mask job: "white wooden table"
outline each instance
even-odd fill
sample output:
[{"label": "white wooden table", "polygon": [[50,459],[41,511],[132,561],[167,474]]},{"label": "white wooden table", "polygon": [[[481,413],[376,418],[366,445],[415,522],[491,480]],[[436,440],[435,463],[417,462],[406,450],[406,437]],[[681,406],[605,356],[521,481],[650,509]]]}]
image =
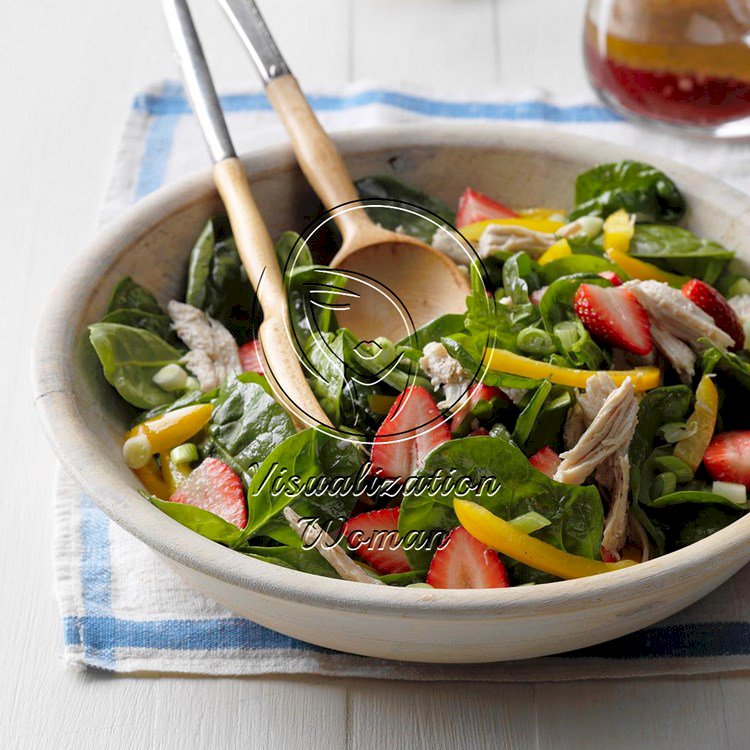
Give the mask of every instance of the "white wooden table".
[{"label": "white wooden table", "polygon": [[[306,678],[214,679],[172,677],[120,678],[64,670],[60,658],[60,624],[53,592],[51,495],[54,461],[33,414],[28,374],[29,342],[39,303],[71,256],[89,241],[121,128],[134,93],[155,80],[176,76],[157,0],[118,0],[4,3],[0,34],[0,205],[3,269],[0,291],[1,487],[0,524],[0,747],[120,747],[367,748],[497,747],[520,748],[744,748],[750,746],[750,676],[525,685],[424,684]],[[406,81],[467,91],[499,85],[516,90],[538,85],[571,95],[587,90],[578,49],[583,0],[261,0],[261,7],[296,73],[307,88],[365,78],[395,84]],[[256,82],[254,73],[215,2],[192,0],[219,86],[236,89]]]}]

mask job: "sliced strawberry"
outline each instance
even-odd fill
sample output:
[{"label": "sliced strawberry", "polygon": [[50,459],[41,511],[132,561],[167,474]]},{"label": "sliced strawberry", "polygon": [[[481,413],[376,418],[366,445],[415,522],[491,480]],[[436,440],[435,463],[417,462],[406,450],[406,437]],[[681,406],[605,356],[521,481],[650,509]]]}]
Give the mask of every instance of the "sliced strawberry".
[{"label": "sliced strawberry", "polygon": [[260,344],[259,340],[252,340],[239,347],[238,351],[241,365],[244,372],[254,372],[263,375],[264,371],[260,354]]},{"label": "sliced strawberry", "polygon": [[529,463],[535,468],[550,478],[552,478],[560,464],[561,460],[557,453],[550,446],[545,446],[535,454],[529,458]]},{"label": "sliced strawberry", "polygon": [[411,568],[403,548],[400,543],[397,531],[399,508],[387,508],[361,514],[347,520],[342,528],[342,535],[346,539],[348,547],[380,574],[387,574],[408,572]]},{"label": "sliced strawberry", "polygon": [[581,284],[574,297],[574,310],[592,336],[602,342],[638,355],[644,355],[650,353],[653,347],[649,318],[645,310],[632,293],[624,287],[602,287],[590,284]]},{"label": "sliced strawberry", "polygon": [[183,481],[179,487],[169,498],[170,502],[183,503],[209,511],[240,528],[244,528],[248,521],[246,500],[241,480],[237,474],[226,464],[214,458],[207,458]]},{"label": "sliced strawberry", "polygon": [[506,401],[510,401],[509,397],[498,388],[480,383],[478,383],[472,388],[467,401],[462,407],[455,412],[451,420],[450,429],[451,433],[458,433],[461,429],[466,418],[470,415],[476,404],[482,401],[491,402],[494,398],[499,398]]},{"label": "sliced strawberry", "polygon": [[597,274],[600,277],[610,282],[613,286],[617,287],[623,285],[623,280],[616,272],[612,271],[603,271]]},{"label": "sliced strawberry", "polygon": [[476,222],[498,218],[510,218],[519,217],[517,213],[503,204],[493,200],[485,195],[467,187],[459,200],[456,221],[456,226],[460,228]]},{"label": "sliced strawberry", "polygon": [[450,430],[447,423],[443,421],[434,400],[427,390],[420,386],[411,386],[402,393],[393,405],[377,432],[373,443],[371,460],[374,473],[380,476],[405,479],[421,468],[428,453],[439,444],[450,440]]},{"label": "sliced strawberry", "polygon": [[750,431],[730,431],[715,435],[703,457],[704,464],[709,474],[714,480],[743,484],[750,490]]},{"label": "sliced strawberry", "polygon": [[505,588],[510,586],[506,569],[496,553],[471,536],[464,528],[459,526],[451,531],[446,541],[442,544],[433,557],[427,576],[426,582],[434,588],[447,589]]},{"label": "sliced strawberry", "polygon": [[681,291],[684,296],[705,312],[712,317],[717,327],[732,337],[735,343],[735,349],[741,349],[744,345],[744,332],[743,327],[737,315],[724,296],[713,287],[698,279],[692,279],[684,284]]}]

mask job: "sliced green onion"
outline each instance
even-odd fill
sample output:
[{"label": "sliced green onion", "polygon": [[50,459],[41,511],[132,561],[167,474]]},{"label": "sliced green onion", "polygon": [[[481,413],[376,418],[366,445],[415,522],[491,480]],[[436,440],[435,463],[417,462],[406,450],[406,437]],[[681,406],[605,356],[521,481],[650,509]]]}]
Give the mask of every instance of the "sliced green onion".
[{"label": "sliced green onion", "polygon": [[670,472],[674,474],[678,485],[690,481],[694,478],[694,473],[686,463],[680,459],[673,456],[663,456],[655,459],[655,463],[659,469],[666,472]]},{"label": "sliced green onion", "polygon": [[425,588],[430,589],[434,588],[431,585],[424,582],[418,582],[416,583],[408,584],[403,588]]},{"label": "sliced green onion", "polygon": [[576,344],[580,337],[578,326],[574,321],[565,321],[556,324],[553,329],[553,333],[558,339],[562,348],[565,352],[569,351]]},{"label": "sliced green onion", "polygon": [[696,433],[699,424],[695,421],[689,424],[684,422],[679,422],[665,423],[658,431],[667,443],[676,443]]},{"label": "sliced green onion", "polygon": [[527,327],[518,333],[516,343],[520,350],[527,353],[539,355],[546,355],[556,351],[551,337],[544,330],[533,327]]},{"label": "sliced green onion", "polygon": [[186,381],[184,387],[186,391],[190,391],[201,390],[200,381],[199,383],[198,379],[192,376],[189,376]]},{"label": "sliced green onion", "polygon": [[738,505],[743,505],[747,503],[747,491],[745,485],[736,483],[717,481],[713,481],[712,493],[725,498]]},{"label": "sliced green onion", "polygon": [[185,443],[172,449],[170,453],[170,457],[173,462],[178,465],[184,463],[190,463],[198,460],[199,457],[196,445],[192,443]]},{"label": "sliced green onion", "polygon": [[594,239],[601,233],[604,223],[602,218],[593,216],[582,216],[572,223],[577,223],[580,228],[571,236],[573,237],[583,239]]},{"label": "sliced green onion", "polygon": [[126,465],[132,469],[139,469],[144,467],[149,461],[153,453],[151,444],[147,436],[140,434],[132,437],[125,441],[123,448],[123,458]]},{"label": "sliced green onion", "polygon": [[747,294],[750,294],[750,280],[744,277],[738,279],[731,284],[728,294],[729,298],[736,296]]},{"label": "sliced green onion", "polygon": [[653,486],[652,485],[651,497],[654,500],[665,495],[671,494],[676,490],[677,482],[675,474],[671,472],[664,472],[656,476]]},{"label": "sliced green onion", "polygon": [[509,524],[526,534],[530,534],[551,524],[550,520],[538,513],[532,511],[512,519]]},{"label": "sliced green onion", "polygon": [[187,372],[177,364],[173,363],[163,367],[153,376],[152,380],[157,386],[168,392],[172,392],[184,389],[188,378]]}]

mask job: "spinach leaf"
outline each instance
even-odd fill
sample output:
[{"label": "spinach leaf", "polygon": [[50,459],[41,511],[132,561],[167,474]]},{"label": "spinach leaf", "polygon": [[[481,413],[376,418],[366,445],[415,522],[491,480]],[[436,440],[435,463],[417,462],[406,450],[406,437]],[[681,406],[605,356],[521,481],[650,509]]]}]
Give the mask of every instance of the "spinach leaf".
[{"label": "spinach leaf", "polygon": [[[469,437],[449,441],[438,446],[428,455],[419,476],[430,477],[455,475],[479,483],[488,478],[495,478],[494,487],[480,484],[474,500],[498,516],[510,520],[531,511],[539,513],[550,521],[550,525],[534,532],[534,536],[569,552],[594,559],[599,558],[603,523],[603,510],[598,491],[592,486],[574,486],[557,483],[532,467],[520,450],[501,438],[485,437]],[[457,488],[445,482],[436,488],[432,482],[427,488],[415,482],[406,485],[399,517],[399,533],[403,538],[410,532],[448,531],[459,524],[453,510],[453,501]],[[414,568],[427,568],[433,550],[419,549],[412,545],[407,554]]]},{"label": "spinach leaf", "polygon": [[172,328],[169,317],[165,314],[159,314],[133,309],[123,308],[107,313],[100,322],[107,323],[113,323],[146,330],[154,334],[176,348],[184,348]]},{"label": "spinach leaf", "polygon": [[512,305],[517,307],[531,304],[529,300],[529,292],[539,288],[539,266],[525,252],[518,252],[512,256],[504,263],[502,273],[504,294],[511,299]]},{"label": "spinach leaf", "polygon": [[193,531],[213,541],[231,547],[238,543],[243,536],[242,530],[212,512],[196,507],[182,503],[168,502],[142,492],[144,496],[154,505],[167,515]]},{"label": "spinach leaf", "polygon": [[250,482],[251,470],[268,456],[274,448],[296,431],[291,418],[263,387],[254,382],[243,382],[233,375],[220,387],[211,418],[206,428],[207,438],[202,450],[205,455],[213,455],[226,463],[242,476],[246,485]]},{"label": "spinach leaf", "polygon": [[717,371],[732,378],[745,388],[750,390],[750,363],[745,352],[738,354],[721,350],[705,339],[701,339],[700,343],[706,346],[702,356],[702,364],[704,373],[710,373]]},{"label": "spinach leaf", "polygon": [[314,265],[312,254],[308,246],[297,232],[291,231],[285,231],[275,243],[275,249],[282,272],[285,270],[293,252],[295,256],[293,260],[295,267],[301,267]]},{"label": "spinach leaf", "polygon": [[[373,175],[357,180],[355,184],[361,199],[376,199],[386,201],[395,201],[420,207],[429,211],[451,224],[455,224],[455,214],[441,201],[389,175]],[[436,229],[435,223],[425,217],[385,207],[377,207],[371,206],[366,209],[371,219],[385,228],[400,231],[429,243]]]},{"label": "spinach leaf", "polygon": [[323,332],[309,339],[306,345],[307,360],[315,372],[308,372],[308,382],[316,398],[334,426],[341,426],[341,418],[342,394],[346,383],[344,360],[344,337],[341,330],[336,334]]},{"label": "spinach leaf", "polygon": [[550,381],[544,380],[530,397],[524,409],[518,417],[512,436],[514,442],[519,448],[524,449],[527,440],[552,389],[552,385]]},{"label": "spinach leaf", "polygon": [[186,297],[185,302],[202,310],[225,326],[240,344],[255,338],[262,316],[255,294],[238,254],[228,219],[222,216],[210,219],[192,250],[189,263]]},{"label": "spinach leaf", "polygon": [[284,545],[280,546],[247,546],[237,550],[247,555],[265,562],[311,574],[334,578],[341,578],[333,567],[314,549],[306,549],[299,545]]},{"label": "spinach leaf", "polygon": [[361,455],[357,446],[349,441],[343,441],[317,429],[309,428],[288,437],[270,452],[254,474],[248,490],[249,523],[245,530],[245,539],[260,535],[269,537],[283,544],[296,546],[298,537],[282,516],[283,508],[290,504],[302,517],[313,517],[321,521],[338,520],[349,516],[356,501],[354,489],[331,485],[330,480],[335,477],[356,477],[361,467]]},{"label": "spinach leaf", "polygon": [[154,295],[144,287],[136,283],[129,277],[124,277],[115,287],[109,301],[106,312],[108,314],[122,309],[132,310],[159,315],[164,313]]},{"label": "spinach leaf", "polygon": [[631,466],[631,486],[633,498],[643,502],[648,499],[649,483],[642,481],[644,468],[653,451],[659,429],[666,423],[685,421],[691,406],[692,393],[687,386],[679,385],[655,388],[647,392],[641,400],[639,406],[637,425],[629,449],[629,458]]},{"label": "spinach leaf", "polygon": [[687,503],[698,504],[722,505],[739,510],[747,511],[750,507],[747,503],[743,504],[738,504],[733,502],[727,498],[704,489],[700,490],[696,489],[691,490],[690,489],[681,490],[662,496],[651,501],[650,506],[659,508]]},{"label": "spinach leaf", "polygon": [[418,329],[414,333],[397,343],[397,347],[412,348],[419,350],[419,356],[421,356],[421,351],[427,343],[439,341],[446,336],[450,336],[464,330],[464,324],[465,316],[462,314],[446,314],[437,318]]},{"label": "spinach leaf", "polygon": [[305,266],[296,266],[286,270],[284,279],[287,291],[291,320],[297,340],[303,348],[313,332],[335,332],[337,326],[334,312],[339,291],[345,286],[346,279],[333,269],[319,265]]},{"label": "spinach leaf", "polygon": [[153,377],[165,365],[178,362],[183,354],[159,337],[146,330],[113,323],[97,323],[89,326],[90,340],[102,365],[105,377],[108,381],[128,403],[142,409],[148,409],[172,402],[176,399],[176,394],[165,391],[153,382]]},{"label": "spinach leaf", "polygon": [[530,456],[547,446],[559,451],[562,447],[562,433],[569,408],[573,403],[573,389],[555,385],[545,401],[534,423],[530,429],[523,448],[526,455]]},{"label": "spinach leaf", "polygon": [[576,181],[575,194],[576,207],[571,215],[571,220],[586,215],[600,216],[604,218],[620,209],[636,215],[638,221],[665,222],[677,222],[686,211],[685,201],[675,184],[662,172],[647,164],[627,160],[617,163],[602,164],[579,175]]},{"label": "spinach leaf", "polygon": [[673,549],[679,549],[706,538],[729,525],[741,517],[741,513],[716,505],[705,506],[701,505],[689,506],[679,506],[680,510],[679,515],[670,514],[667,524],[670,531],[669,546]]},{"label": "spinach leaf", "polygon": [[593,277],[599,273],[607,271],[615,271],[624,280],[628,278],[626,274],[604,257],[587,254],[573,254],[550,262],[540,267],[539,273],[543,284],[549,285],[561,277],[583,274],[589,277]]},{"label": "spinach leaf", "polygon": [[[217,388],[207,392],[203,392],[199,390],[192,390],[185,393],[174,401],[139,414],[133,422],[133,426],[160,415],[187,406],[198,404],[215,402],[221,389]],[[268,394],[273,395],[266,377],[253,372],[244,372],[235,376],[241,383],[254,383],[262,387]]]},{"label": "spinach leaf", "polygon": [[735,253],[716,242],[700,238],[685,228],[655,224],[636,226],[630,246],[630,255],[683,275],[700,278],[711,285],[719,278],[728,262],[734,258]]}]

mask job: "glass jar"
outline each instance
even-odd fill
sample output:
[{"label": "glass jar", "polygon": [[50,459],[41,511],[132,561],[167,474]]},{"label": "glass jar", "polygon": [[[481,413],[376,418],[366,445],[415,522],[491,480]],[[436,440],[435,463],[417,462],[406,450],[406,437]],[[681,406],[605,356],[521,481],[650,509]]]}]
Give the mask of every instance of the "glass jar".
[{"label": "glass jar", "polygon": [[586,15],[584,35],[584,55],[590,81],[601,98],[611,107],[630,118],[645,119],[724,136],[750,136],[750,0],[590,0]]}]

